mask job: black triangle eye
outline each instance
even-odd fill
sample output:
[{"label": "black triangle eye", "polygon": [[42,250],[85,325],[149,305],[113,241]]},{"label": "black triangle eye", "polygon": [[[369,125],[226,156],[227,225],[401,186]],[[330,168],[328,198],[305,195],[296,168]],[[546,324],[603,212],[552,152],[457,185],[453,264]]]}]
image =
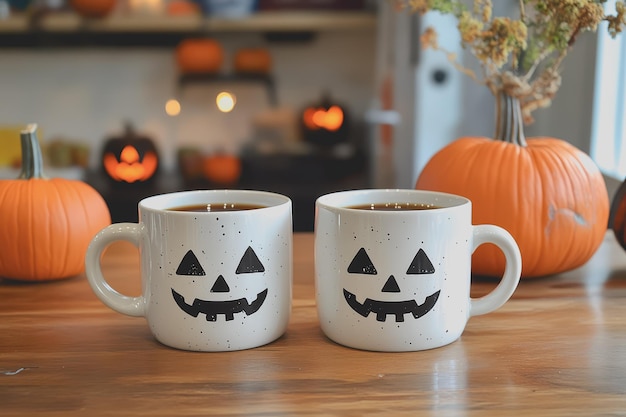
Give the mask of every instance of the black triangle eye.
[{"label": "black triangle eye", "polygon": [[266,270],[251,247],[248,247],[245,252],[241,259],[239,264],[236,270],[236,274],[263,272]]},{"label": "black triangle eye", "polygon": [[435,270],[430,260],[424,251],[420,248],[410,265],[406,273],[409,274],[431,274],[435,272]]},{"label": "black triangle eye", "polygon": [[207,275],[203,269],[194,253],[190,249],[185,255],[181,261],[176,271],[176,275],[201,276]]},{"label": "black triangle eye", "polygon": [[371,260],[363,247],[357,253],[348,267],[348,273],[356,273],[361,274],[376,275],[377,272]]}]

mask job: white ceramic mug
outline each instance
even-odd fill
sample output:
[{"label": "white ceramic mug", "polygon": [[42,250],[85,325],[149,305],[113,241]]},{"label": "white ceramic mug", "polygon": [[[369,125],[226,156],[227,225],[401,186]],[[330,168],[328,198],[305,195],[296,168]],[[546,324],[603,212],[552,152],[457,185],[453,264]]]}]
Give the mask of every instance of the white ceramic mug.
[{"label": "white ceramic mug", "polygon": [[[225,351],[252,348],[272,342],[285,332],[290,317],[292,284],[292,204],[290,199],[279,194],[257,191],[233,190],[199,190],[158,195],[146,198],[139,202],[139,223],[119,223],[110,225],[93,238],[86,255],[86,274],[92,289],[104,304],[123,314],[145,317],[155,338],[163,344],[180,349],[198,351]],[[126,240],[138,246],[141,260],[142,294],[136,298],[122,295],[110,287],[103,276],[100,265],[101,254],[108,245],[116,240]],[[197,212],[170,210],[177,207],[223,203],[253,205],[262,207],[232,211],[211,211]]]},{"label": "white ceramic mug", "polygon": [[[354,190],[323,195],[316,202],[315,237],[316,300],[321,328],[330,339],[343,345],[360,349],[378,351],[415,351],[439,347],[451,343],[460,337],[470,317],[488,313],[499,308],[511,297],[519,282],[521,271],[521,257],[517,244],[508,232],[494,225],[472,225],[471,202],[463,197],[441,193],[413,190]],[[498,286],[488,294],[478,299],[470,298],[471,269],[471,255],[478,246],[488,242],[497,245],[506,256],[506,270]],[[430,209],[389,211],[357,209],[351,207],[381,203],[422,204],[438,207]]]}]

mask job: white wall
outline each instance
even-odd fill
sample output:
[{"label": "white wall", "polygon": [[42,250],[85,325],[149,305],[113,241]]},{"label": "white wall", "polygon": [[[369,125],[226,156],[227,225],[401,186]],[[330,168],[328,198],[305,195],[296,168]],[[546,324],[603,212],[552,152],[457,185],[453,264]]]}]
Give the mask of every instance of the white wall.
[{"label": "white wall", "polygon": [[[44,141],[59,136],[90,144],[92,148],[91,164],[96,167],[102,141],[107,137],[120,132],[125,120],[133,122],[137,129],[152,136],[158,144],[166,168],[174,167],[175,149],[180,145],[197,144],[209,150],[219,148],[236,150],[250,138],[249,120],[255,114],[269,106],[264,86],[232,83],[226,85],[209,84],[189,86],[182,91],[177,90],[173,50],[168,48],[102,48],[84,49],[0,49],[0,124],[16,124],[36,122],[41,126]],[[374,47],[375,33],[371,31],[321,33],[310,43],[267,43],[257,34],[231,34],[220,37],[227,53],[225,71],[229,71],[232,55],[238,47],[268,45],[274,61],[274,72],[280,106],[288,106],[298,111],[309,103],[318,101],[323,91],[330,91],[335,99],[346,105],[359,120],[368,106],[374,90]],[[236,93],[239,106],[230,114],[220,114],[214,106],[213,97],[223,87]],[[183,108],[181,114],[173,119],[164,113],[165,100],[179,96]]]},{"label": "white wall", "polygon": [[[239,84],[220,85],[212,84],[191,86],[180,92],[176,88],[176,72],[172,48],[95,48],[86,49],[0,49],[0,124],[39,123],[46,140],[59,136],[88,143],[92,146],[91,165],[97,166],[100,148],[105,138],[121,131],[124,121],[129,120],[156,140],[167,168],[173,168],[176,147],[189,144],[198,144],[208,150],[219,148],[236,150],[250,138],[249,120],[256,113],[269,107],[264,88],[259,85]],[[337,100],[346,104],[360,120],[378,91],[375,85],[376,33],[364,30],[355,32],[322,33],[311,43],[267,43],[257,34],[230,34],[219,37],[228,52],[225,71],[230,70],[230,58],[236,49],[243,46],[268,45],[273,56],[279,104],[298,111],[307,104],[318,99],[323,90],[330,90]],[[591,111],[594,69],[595,35],[581,36],[565,63],[562,86],[552,106],[535,112],[537,123],[527,128],[527,135],[551,135],[568,141],[588,153],[591,127]],[[462,116],[452,140],[461,135],[493,135],[493,100],[487,89],[466,78],[463,83]],[[213,104],[213,97],[221,87],[233,90],[238,96],[238,106],[235,112],[225,115],[218,112]],[[165,101],[175,95],[181,99],[184,111],[176,119],[165,115],[163,107]]]},{"label": "white wall", "polygon": [[550,107],[538,110],[533,114],[535,122],[526,129],[527,136],[550,136],[565,140],[587,153],[590,153],[593,97],[594,93],[595,61],[597,35],[590,33],[586,33],[577,38],[576,44],[564,61],[562,71],[562,84]]}]

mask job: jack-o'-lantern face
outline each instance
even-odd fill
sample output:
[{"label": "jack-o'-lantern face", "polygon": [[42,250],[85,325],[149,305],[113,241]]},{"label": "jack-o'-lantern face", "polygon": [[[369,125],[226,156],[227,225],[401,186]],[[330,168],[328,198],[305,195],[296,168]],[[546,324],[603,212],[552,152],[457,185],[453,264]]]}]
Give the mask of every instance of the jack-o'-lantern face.
[{"label": "jack-o'-lantern face", "polygon": [[112,153],[105,153],[103,163],[106,171],[115,181],[123,181],[128,183],[132,183],[138,181],[144,181],[152,177],[156,170],[158,165],[158,158],[155,152],[147,151],[141,158],[136,148],[131,145],[126,145],[119,154],[119,159]]},{"label": "jack-o'-lantern face", "polygon": [[317,146],[333,146],[348,139],[350,128],[350,118],[347,109],[342,105],[335,102],[328,96],[324,96],[320,102],[305,107],[301,114],[301,119],[300,124],[304,140]]},{"label": "jack-o'-lantern face", "polygon": [[324,129],[331,131],[336,131],[343,125],[344,113],[340,106],[336,105],[332,105],[328,108],[320,107],[317,108],[313,107],[306,108],[303,114],[303,121],[306,127],[311,130]]},{"label": "jack-o'-lantern face", "polygon": [[[253,314],[261,308],[268,294],[267,288],[254,295],[254,299],[249,302],[247,297],[241,297],[219,301],[206,300],[195,298],[191,304],[187,303],[182,295],[172,288],[173,299],[181,310],[193,317],[197,317],[201,313],[206,315],[206,320],[212,322],[217,321],[218,315],[223,315],[226,321],[234,320],[235,314],[241,313],[248,316]],[[263,273],[265,269],[263,265],[252,248],[248,247],[245,251],[234,273],[234,275]],[[176,275],[183,276],[206,276],[207,274],[193,251],[189,250],[182,259],[176,271]],[[228,281],[220,271],[215,271],[215,280],[209,292],[216,293],[230,293],[231,290]],[[233,277],[227,274],[228,279],[238,279]]]},{"label": "jack-o'-lantern face", "polygon": [[122,135],[109,138],[105,142],[102,153],[102,166],[107,177],[116,183],[129,184],[148,182],[155,177],[159,166],[159,155],[155,144],[150,137],[139,134],[135,132],[132,126],[128,124],[125,129],[125,131]]},{"label": "jack-o'-lantern face", "polygon": [[[357,295],[343,288],[344,298],[352,310],[364,317],[368,317],[370,313],[376,314],[376,320],[382,322],[386,321],[388,315],[394,315],[396,322],[403,322],[406,314],[411,314],[415,320],[430,312],[437,302],[440,294],[440,289],[427,296],[420,305],[415,299],[407,299],[402,297],[402,290],[393,274],[386,279],[380,293],[398,293],[398,300],[384,301],[367,297],[362,303],[357,300]],[[435,274],[435,268],[424,251],[420,248],[410,263],[405,273],[408,279],[416,279],[423,275]],[[377,275],[378,271],[364,248],[360,248],[347,268],[348,274],[358,274],[366,276]]]}]

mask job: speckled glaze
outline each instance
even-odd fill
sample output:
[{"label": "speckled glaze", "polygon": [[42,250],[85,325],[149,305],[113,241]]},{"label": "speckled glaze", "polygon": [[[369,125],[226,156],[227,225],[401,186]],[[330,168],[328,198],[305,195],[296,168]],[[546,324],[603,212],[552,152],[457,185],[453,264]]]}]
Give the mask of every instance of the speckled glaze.
[{"label": "speckled glaze", "polygon": [[[460,337],[470,316],[488,313],[502,306],[512,295],[519,281],[521,270],[521,259],[518,247],[508,232],[494,225],[472,226],[471,221],[471,202],[465,198],[448,194],[414,190],[357,190],[330,194],[320,197],[316,203],[315,236],[316,297],[321,328],[329,338],[341,344],[359,349],[379,351],[413,351],[435,348],[451,343]],[[507,269],[498,287],[489,294],[478,299],[470,299],[471,255],[477,246],[488,241],[502,248],[507,260]],[[386,211],[356,210],[347,207],[373,203],[427,203],[441,208],[426,210]]]},{"label": "speckled glaze", "polygon": [[[185,350],[202,351],[222,351],[248,349],[272,342],[285,332],[291,311],[292,265],[292,203],[287,197],[272,193],[237,190],[202,190],[158,195],[142,200],[139,205],[140,222],[115,224],[104,229],[93,239],[86,256],[86,273],[94,292],[106,305],[123,314],[145,317],[155,338],[165,345]],[[101,252],[109,243],[120,239],[130,241],[138,246],[140,252],[143,290],[140,297],[126,297],[111,289],[101,274],[99,261]],[[234,202],[266,206],[258,209],[224,212],[190,212],[165,210],[169,208],[210,203]]]}]

